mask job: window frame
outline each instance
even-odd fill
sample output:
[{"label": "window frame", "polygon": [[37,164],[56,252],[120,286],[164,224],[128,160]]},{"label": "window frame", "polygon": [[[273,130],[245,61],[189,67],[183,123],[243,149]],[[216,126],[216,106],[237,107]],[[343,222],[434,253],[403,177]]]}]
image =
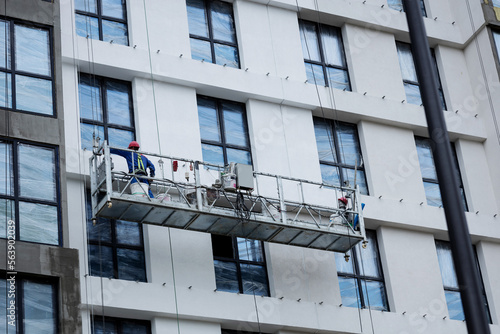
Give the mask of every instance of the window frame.
[{"label": "window frame", "polygon": [[[29,141],[0,136],[0,142],[10,145],[12,154],[12,171],[13,183],[11,186],[13,189],[13,195],[0,194],[0,200],[8,200],[13,202],[14,212],[13,212],[15,224],[16,241],[26,242],[54,246],[62,246],[62,217],[60,175],[59,152],[59,147],[42,143],[34,143]],[[48,200],[20,196],[19,163],[19,155],[18,148],[20,144],[32,146],[41,148],[50,149],[54,152],[54,175],[56,191],[56,200],[52,202]],[[46,205],[56,207],[58,235],[58,243],[56,244],[24,240],[20,239],[20,212],[19,203],[22,202]]]},{"label": "window frame", "polygon": [[[54,41],[53,27],[18,19],[4,17],[0,20],[9,25],[9,49],[8,55],[10,58],[10,70],[5,67],[0,68],[0,73],[6,73],[6,78],[10,76],[10,98],[12,106],[10,108],[7,104],[0,108],[13,111],[34,115],[45,117],[58,118],[56,96],[55,70]],[[47,31],[49,41],[48,45],[50,68],[50,76],[18,70],[17,71],[16,54],[16,50],[15,25],[25,26],[24,27],[41,29]],[[30,111],[17,108],[17,101],[16,76],[18,75],[38,79],[47,80],[51,82],[52,98],[52,114],[46,114],[34,111]]]},{"label": "window frame", "polygon": [[496,29],[491,29],[491,35],[493,42],[494,47],[495,45],[494,51],[493,51],[496,56],[497,68],[500,68],[500,30]]},{"label": "window frame", "polygon": [[117,334],[122,334],[123,330],[123,323],[126,322],[139,324],[144,325],[147,327],[147,334],[151,334],[152,332],[151,326],[151,322],[147,320],[132,319],[124,318],[112,317],[101,315],[95,315],[91,317],[92,326],[91,327],[91,334],[95,334],[95,328],[94,324],[97,323],[102,322],[106,323],[106,321],[112,322],[117,325],[116,326]]},{"label": "window frame", "polygon": [[[363,160],[363,154],[361,145],[360,145],[358,128],[357,124],[342,122],[335,120],[326,119],[318,117],[313,117],[313,123],[320,122],[324,122],[327,127],[331,130],[332,138],[329,138],[330,141],[330,145],[334,145],[335,151],[335,158],[336,162],[327,161],[319,159],[320,166],[322,165],[326,165],[338,168],[339,172],[339,178],[340,186],[344,188],[346,180],[344,180],[344,176],[343,169],[352,170],[356,169],[358,173],[359,172],[363,172],[366,185],[367,192],[366,196],[370,193],[365,170]],[[346,125],[351,127],[355,129],[356,135],[356,139],[359,149],[359,153],[362,161],[358,162],[358,166],[349,165],[342,162],[342,157],[340,152],[342,152],[342,148],[338,142],[337,129],[337,124]]]},{"label": "window frame", "polygon": [[[218,129],[220,136],[220,142],[204,139],[200,135],[201,144],[204,144],[221,147],[223,152],[224,165],[228,164],[232,161],[228,161],[227,152],[227,148],[232,149],[249,152],[250,161],[250,165],[253,165],[252,151],[251,146],[248,124],[246,106],[245,104],[237,102],[221,99],[219,99],[201,95],[197,95],[197,109],[199,106],[198,102],[202,99],[210,101],[215,102],[217,119],[219,124],[218,125]],[[246,130],[246,141],[249,145],[246,147],[232,144],[228,144],[226,140],[225,121],[224,116],[223,103],[233,104],[242,106],[243,116],[243,125]],[[199,119],[199,112],[198,117]]]},{"label": "window frame", "polygon": [[[440,78],[439,71],[437,64],[437,61],[434,49],[432,48],[430,49],[432,61],[433,60],[436,71],[438,90],[440,97],[441,106],[443,110],[447,110],[447,105],[442,83]],[[403,72],[401,68],[402,67],[401,62],[399,62],[400,68],[403,84],[407,84],[418,87],[420,100],[422,100],[422,95],[420,87],[421,84],[417,81],[410,80],[403,77]],[[413,51],[413,44],[399,41],[396,41],[396,47],[399,59],[400,50],[399,45],[405,45],[409,46],[412,57],[412,60],[414,64]],[[418,81],[418,76],[415,67],[415,73]],[[406,94],[406,88],[405,93],[406,100],[408,100],[408,96]],[[424,105],[422,103],[420,106]]]},{"label": "window frame", "polygon": [[[210,46],[212,59],[211,63],[219,65],[226,66],[226,64],[218,64],[217,62],[215,50],[215,44],[220,44],[236,48],[238,64],[236,68],[241,69],[241,59],[239,50],[237,34],[235,21],[234,8],[232,2],[228,2],[219,0],[202,0],[204,4],[204,8],[207,19],[207,23],[208,37],[193,34],[189,31],[189,38],[200,40],[207,42],[209,42]],[[235,38],[235,42],[233,43],[226,41],[221,40],[214,38],[213,28],[212,21],[212,10],[211,10],[213,2],[222,2],[230,5],[232,10],[232,26],[234,33]]]},{"label": "window frame", "polygon": [[[103,219],[97,218],[97,222],[96,225],[103,224],[109,224],[110,232],[111,233],[110,237],[111,241],[102,240],[100,232],[99,233],[99,240],[94,240],[90,238],[90,234],[87,230],[86,236],[87,242],[88,264],[88,271],[91,276],[102,277],[102,272],[93,273],[91,267],[90,245],[101,247],[106,247],[111,248],[113,264],[113,277],[111,278],[131,281],[131,279],[121,278],[119,277],[118,254],[118,249],[124,249],[142,252],[144,267],[140,269],[144,271],[144,281],[136,279],[134,281],[148,282],[146,255],[144,238],[143,223],[135,223],[139,226],[140,240],[140,245],[131,245],[118,243],[117,238],[116,225],[117,219]],[[87,212],[87,226],[94,226],[91,218],[90,207],[90,192],[87,192],[86,198]],[[99,261],[103,261],[102,255],[97,257],[100,257]]]},{"label": "window frame", "polygon": [[[93,84],[98,85],[102,112],[102,121],[90,119],[82,117],[81,109],[81,104],[79,107],[80,124],[85,124],[103,128],[104,137],[103,140],[107,140],[109,144],[109,137],[108,128],[132,132],[132,140],[136,140],[135,122],[131,82],[121,80],[98,76],[85,73],[79,73],[78,86],[80,90],[80,85],[82,76],[88,78]],[[129,114],[131,126],[126,126],[109,122],[108,116],[107,95],[108,95],[106,85],[108,82],[113,83],[117,83],[126,85],[128,89]],[[81,145],[84,145],[83,141],[81,141]],[[80,139],[81,137],[81,129],[80,131]],[[81,147],[79,148],[83,149],[85,148]],[[79,97],[80,99],[80,92]]]},{"label": "window frame", "polygon": [[365,299],[364,290],[364,283],[368,281],[372,282],[374,281],[378,282],[382,282],[384,287],[384,298],[387,303],[386,308],[380,311],[390,311],[390,307],[389,302],[387,295],[387,291],[383,269],[381,261],[380,252],[378,245],[378,239],[375,230],[366,230],[366,235],[370,234],[374,235],[373,240],[375,243],[375,247],[377,251],[377,263],[380,274],[380,277],[362,275],[362,266],[358,263],[357,248],[360,244],[359,243],[350,250],[350,261],[352,261],[353,267],[353,273],[344,273],[337,271],[337,276],[340,277],[350,278],[355,280],[357,289],[358,306],[363,309],[367,308],[372,308]]},{"label": "window frame", "polygon": [[[458,161],[455,144],[450,142],[452,150],[457,168],[460,183],[459,184],[459,188],[461,191],[462,196],[462,200],[464,204],[464,211],[467,212],[469,210],[464,186],[460,168]],[[436,174],[436,179],[429,178],[422,176],[423,184],[428,183],[436,184],[439,188],[439,181],[437,177],[437,173],[433,155],[432,154],[432,140],[429,138],[419,136],[415,136],[415,144],[417,151],[418,156],[418,145],[417,141],[424,141],[428,142],[431,148],[430,153],[433,160],[433,164],[434,170]],[[440,192],[441,207],[442,205],[442,195]],[[420,172],[421,168],[420,161],[419,161]],[[426,198],[427,200],[427,195]],[[434,205],[429,205],[432,206]]]},{"label": "window frame", "polygon": [[[106,0],[96,0],[96,5],[97,13],[88,12],[81,10],[75,9],[75,13],[81,15],[98,19],[99,37],[99,41],[104,41],[103,36],[103,31],[102,24],[103,20],[124,24],[126,27],[127,38],[127,42],[124,46],[130,46],[130,37],[128,24],[128,20],[127,1],[125,1],[123,8],[124,19],[116,18],[117,17],[106,16],[102,14],[102,2]],[[91,39],[91,36],[87,30],[87,37]],[[85,0],[83,1],[89,1]]]},{"label": "window frame", "polygon": [[[28,275],[24,275],[17,274],[15,277],[15,281],[16,287],[15,294],[16,310],[19,314],[16,314],[16,333],[24,333],[25,331],[24,321],[25,317],[25,297],[24,299],[25,292],[24,285],[26,281],[33,282],[33,283],[49,285],[52,287],[53,294],[52,295],[53,313],[55,317],[54,322],[56,333],[60,333],[59,294],[59,285],[57,279],[52,277]],[[0,276],[7,282],[8,273],[4,271],[0,271]]]},{"label": "window frame", "polygon": [[[270,296],[269,276],[267,266],[266,256],[263,241],[255,240],[256,239],[240,238],[241,239],[258,241],[260,244],[262,252],[262,262],[249,260],[243,260],[239,258],[239,250],[237,241],[238,237],[234,236],[229,236],[217,235],[211,234],[212,249],[213,257],[213,261],[230,262],[236,264],[236,273],[238,282],[238,286],[239,292],[236,293],[246,294],[243,290],[243,282],[241,270],[241,264],[246,264],[260,266],[264,268],[266,273],[266,294],[261,296]],[[214,238],[231,238],[233,256],[232,258],[219,256],[216,256],[214,250]],[[216,282],[217,280],[217,276],[215,276]]]},{"label": "window frame", "polygon": [[[321,23],[299,19],[299,33],[301,29],[301,24],[314,24],[316,28],[316,38],[317,38],[320,57],[320,62],[313,60],[304,58],[304,63],[313,65],[322,66],[323,74],[323,79],[325,82],[325,87],[337,88],[330,85],[330,77],[329,79],[327,68],[332,68],[344,71],[347,77],[347,83],[346,83],[348,87],[347,91],[352,91],[352,89],[347,61],[343,40],[341,29],[337,27],[323,24]],[[337,30],[339,38],[340,46],[342,50],[342,55],[345,66],[331,64],[327,64],[325,57],[322,36],[322,27],[326,26]],[[316,84],[317,80],[316,81],[312,84]]]},{"label": "window frame", "polygon": [[[474,257],[479,274],[479,277],[481,281],[482,294],[484,306],[486,307],[486,311],[488,319],[490,324],[492,324],[492,320],[491,313],[484,285],[484,283],[480,266],[475,245],[473,245],[473,249]],[[441,265],[439,259],[439,254],[437,251],[438,244],[446,245],[453,262],[453,255],[451,249],[451,245],[449,241],[435,239],[436,254],[437,254],[441,277],[443,274]],[[443,289],[446,295],[446,291],[455,292],[460,293],[460,288],[458,288],[447,286],[442,281],[443,285]],[[457,276],[456,271],[454,265],[454,261],[453,263],[453,267],[446,269],[450,270],[453,269],[453,273],[456,279]],[[460,299],[462,306],[462,312],[463,310],[463,303],[461,293],[460,295]],[[465,321],[465,317],[462,319],[452,319],[450,316],[450,319],[459,321],[461,320]],[[448,302],[447,304],[447,310],[448,308]]]}]

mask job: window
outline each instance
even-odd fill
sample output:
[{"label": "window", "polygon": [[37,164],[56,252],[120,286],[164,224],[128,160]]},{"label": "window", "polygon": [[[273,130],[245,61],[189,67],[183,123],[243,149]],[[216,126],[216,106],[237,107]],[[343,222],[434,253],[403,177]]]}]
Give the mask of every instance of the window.
[{"label": "window", "polygon": [[232,4],[216,0],[186,0],[187,8],[191,47],[192,59],[208,61],[212,63],[236,68],[240,68]]},{"label": "window", "polygon": [[361,153],[356,125],[315,118],[314,125],[322,178],[323,182],[336,186],[344,186],[348,182],[352,187],[355,180],[361,194],[368,194],[368,190],[363,165],[363,161]]},{"label": "window", "polygon": [[[494,31],[492,31],[492,32],[496,47],[496,51],[499,62],[500,62],[500,32]],[[500,8],[500,3],[499,5]],[[500,2],[500,0],[498,1]]]},{"label": "window", "polygon": [[269,296],[269,291],[267,273],[263,243],[260,241],[234,237],[216,235],[212,235],[212,242],[217,290],[222,291]]},{"label": "window", "polygon": [[54,94],[55,90],[52,57],[52,37],[51,30],[37,25],[30,25],[10,20],[0,20],[0,107],[21,111],[45,115],[54,116]]},{"label": "window", "polygon": [[92,334],[151,334],[151,326],[150,321],[134,320],[128,319],[116,318],[101,316],[94,316],[93,319]]},{"label": "window", "polygon": [[[388,4],[389,8],[403,12],[404,10],[404,5],[403,0],[388,0]],[[420,0],[420,3],[422,15],[423,17],[427,17],[425,6],[423,0]]]},{"label": "window", "polygon": [[252,164],[246,117],[244,104],[198,96],[198,109],[203,157],[204,161],[219,165],[224,165],[231,162],[247,164]]},{"label": "window", "polygon": [[368,243],[366,248],[362,248],[360,242],[347,253],[350,257],[347,263],[342,253],[335,253],[336,263],[341,294],[342,304],[347,307],[368,308],[387,311],[388,306],[383,275],[379,257],[378,248],[375,231],[366,230],[366,234]]},{"label": "window", "polygon": [[91,215],[90,197],[87,200],[87,229],[88,247],[89,267],[90,275],[104,277],[109,277],[119,279],[146,282],[145,258],[142,225],[139,223],[98,218],[95,226],[92,224]]},{"label": "window", "polygon": [[[12,281],[9,276],[3,273],[0,279],[0,319],[0,332],[7,334],[26,333],[54,334],[58,333],[57,304],[57,298],[56,285],[48,281],[30,279],[17,277]],[[16,306],[16,320],[12,322],[7,316],[8,307],[13,304]]]},{"label": "window", "polygon": [[135,139],[133,110],[130,84],[126,82],[84,74],[80,74],[79,85],[79,91],[81,126],[81,136],[82,148],[87,149],[92,149],[92,144],[93,134],[102,139],[107,139],[110,146],[119,147],[128,147],[129,142]]},{"label": "window", "polygon": [[0,219],[0,238],[6,238],[6,224],[9,219],[15,222],[15,235],[17,240],[55,245],[59,245],[60,235],[59,178],[58,161],[58,152],[56,148],[47,146],[35,145],[25,142],[0,139],[0,216],[8,219]]},{"label": "window", "polygon": [[111,42],[122,45],[128,45],[128,33],[127,22],[126,5],[125,0],[75,0],[76,17],[76,33],[80,36],[102,41]]},{"label": "window", "polygon": [[[422,105],[422,102],[419,84],[411,50],[411,45],[406,43],[397,42],[398,56],[403,79],[404,86],[408,103],[413,104]],[[431,51],[436,77],[438,81],[437,84],[443,110],[446,110],[446,106],[444,98],[443,91],[440,80],[434,53],[432,49]]]},{"label": "window", "polygon": [[[442,202],[436,170],[433,159],[431,143],[430,139],[418,137],[415,138],[419,162],[421,171],[428,205],[440,207],[442,206]],[[460,189],[464,207],[464,210],[467,211],[467,205],[465,197],[465,193],[459,169],[458,168],[458,161],[456,156],[456,152],[452,144],[452,149],[454,154],[457,167],[455,173]]]},{"label": "window", "polygon": [[340,89],[351,90],[340,29],[333,27],[316,23],[304,21],[299,21],[303,54],[305,63],[308,81],[317,85],[328,86]]},{"label": "window", "polygon": [[[459,320],[465,320],[459,287],[454,266],[450,243],[445,241],[440,241],[436,240],[436,245],[438,260],[440,268],[446,300],[448,307],[449,315],[450,319]],[[483,284],[481,279],[483,299],[487,315],[491,324],[491,317]],[[476,263],[479,270],[479,264],[477,261]]]}]

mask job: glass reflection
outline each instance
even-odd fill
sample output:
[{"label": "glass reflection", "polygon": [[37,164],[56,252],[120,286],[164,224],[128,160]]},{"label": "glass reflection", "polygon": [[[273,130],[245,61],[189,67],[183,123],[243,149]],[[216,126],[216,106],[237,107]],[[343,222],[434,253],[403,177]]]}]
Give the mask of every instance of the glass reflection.
[{"label": "glass reflection", "polygon": [[19,202],[19,228],[20,240],[56,245],[59,244],[58,218],[57,207],[35,203]]},{"label": "glass reflection", "polygon": [[117,249],[118,278],[126,280],[136,280],[142,282],[146,282],[145,270],[138,270],[145,268],[144,258],[144,254],[142,251],[127,249]]},{"label": "glass reflection", "polygon": [[20,195],[24,197],[46,200],[51,201],[56,201],[55,159],[55,153],[53,149],[32,146],[24,144],[18,145],[19,160],[18,164],[19,176],[19,181]]},{"label": "glass reflection", "polygon": [[7,195],[13,195],[14,191],[13,189],[14,185],[13,163],[12,156],[12,145],[4,142],[0,141],[0,194]]},{"label": "glass reflection", "polygon": [[213,62],[212,60],[212,56],[211,51],[210,42],[195,39],[191,38],[190,40],[191,50],[191,55],[192,59],[199,60],[203,60],[209,62]]},{"label": "glass reflection", "polygon": [[124,11],[125,7],[125,0],[104,0],[106,1],[102,1],[102,15],[116,18],[121,19],[125,19]]},{"label": "glass reflection", "polygon": [[198,101],[198,114],[199,118],[201,139],[206,140],[210,140],[220,142],[221,139],[219,131],[220,127],[216,107],[215,101],[199,98]]},{"label": "glass reflection", "polygon": [[221,1],[211,1],[211,14],[213,35],[214,39],[215,39],[232,43],[236,42],[232,12],[232,5]]},{"label": "glass reflection", "polygon": [[236,264],[231,262],[227,262],[216,260],[214,260],[216,283],[217,289],[221,291],[233,292],[237,293],[239,290],[237,275]]},{"label": "glass reflection", "polygon": [[98,0],[75,0],[75,9],[96,14],[97,14],[97,5],[96,1]]},{"label": "glass reflection", "polygon": [[98,20],[99,19],[79,14],[75,14],[76,22],[75,21],[77,35],[86,38],[87,36],[92,39],[99,40],[99,27]]},{"label": "glass reflection", "polygon": [[[82,149],[91,150],[93,146],[93,136],[94,134],[102,140],[104,140],[104,128],[101,126],[97,126],[90,124],[81,123],[80,125],[81,135],[81,145]],[[127,145],[128,147],[128,142]]]},{"label": "glass reflection", "polygon": [[10,69],[11,64],[10,45],[10,23],[2,20],[0,20],[0,68]]},{"label": "glass reflection", "polygon": [[208,38],[208,29],[207,16],[206,14],[204,0],[187,0],[188,21],[190,34],[196,35]]},{"label": "glass reflection", "polygon": [[243,111],[241,106],[228,103],[222,103],[223,111],[223,117],[224,121],[225,135],[226,143],[241,146],[248,146],[247,135],[248,135],[246,130]]},{"label": "glass reflection", "polygon": [[128,35],[127,28],[126,24],[106,20],[102,20],[103,41],[108,42],[113,41],[113,43],[121,45],[128,45]]},{"label": "glass reflection", "polygon": [[251,159],[250,152],[242,150],[232,149],[229,148],[226,150],[227,154],[227,161],[228,163],[232,162],[245,164],[250,165],[251,165]]},{"label": "glass reflection", "polygon": [[224,159],[222,147],[211,145],[206,144],[202,144],[202,148],[203,160],[206,162],[217,165],[224,166]]},{"label": "glass reflection", "polygon": [[48,30],[38,28],[28,27],[20,25],[15,25],[15,62],[17,70],[41,75],[50,76],[51,74],[51,70],[49,34]]},{"label": "glass reflection", "polygon": [[57,326],[56,306],[54,296],[54,287],[49,284],[45,284],[29,281],[23,281],[23,304],[24,318],[23,316],[24,333],[51,334],[56,334]]},{"label": "glass reflection", "polygon": [[134,133],[131,131],[112,128],[108,128],[108,141],[110,146],[115,147],[128,147],[128,145],[133,139],[134,141]]},{"label": "glass reflection", "polygon": [[12,87],[11,74],[6,73],[0,71],[0,107],[5,107],[12,108]]},{"label": "glass reflection", "polygon": [[132,127],[130,99],[130,94],[129,89],[127,84],[113,81],[106,81],[106,101],[108,117],[108,122],[120,125]]},{"label": "glass reflection", "polygon": [[98,80],[89,76],[81,74],[79,82],[79,99],[80,117],[91,120],[102,121],[103,119],[103,113],[102,109],[100,89],[100,85]]},{"label": "glass reflection", "polygon": [[215,43],[214,46],[215,50],[216,64],[222,65],[226,65],[235,68],[239,68],[238,51],[236,47]]},{"label": "glass reflection", "polygon": [[305,63],[306,71],[307,78],[309,83],[313,83],[320,86],[326,86],[326,84],[324,76],[323,67],[320,65],[316,65],[308,63]]},{"label": "glass reflection", "polygon": [[47,115],[54,115],[53,104],[52,85],[52,81],[18,75],[16,75],[16,99],[17,109],[25,110]]},{"label": "glass reflection", "polygon": [[321,61],[320,51],[319,44],[317,36],[316,25],[313,23],[301,21],[300,24],[300,34],[304,59],[309,60],[317,61]]}]

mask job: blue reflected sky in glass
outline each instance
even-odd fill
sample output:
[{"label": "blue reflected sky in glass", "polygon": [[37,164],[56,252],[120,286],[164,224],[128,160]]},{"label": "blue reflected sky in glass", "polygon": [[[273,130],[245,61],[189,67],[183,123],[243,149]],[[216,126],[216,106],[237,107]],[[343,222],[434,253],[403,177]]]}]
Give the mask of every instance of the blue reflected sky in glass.
[{"label": "blue reflected sky in glass", "polygon": [[[80,125],[81,135],[81,145],[82,149],[84,149],[91,150],[93,145],[93,136],[95,130],[95,135],[101,139],[101,141],[104,140],[104,128],[101,126],[97,126],[90,124],[81,123]],[[128,144],[127,142],[127,146],[128,148]]]},{"label": "blue reflected sky in glass", "polygon": [[451,251],[451,247],[449,243],[441,241],[436,241],[436,249],[442,278],[443,286],[447,288],[453,288],[458,289],[459,287],[455,269],[454,266],[453,259]]},{"label": "blue reflected sky in glass", "polygon": [[112,247],[101,246],[89,244],[88,246],[89,264],[89,269],[91,276],[114,277]]},{"label": "blue reflected sky in glass", "polygon": [[424,182],[424,186],[427,202],[428,205],[437,207],[442,206],[442,201],[439,186],[439,184],[435,183]]},{"label": "blue reflected sky in glass", "polygon": [[221,141],[219,120],[218,119],[218,114],[216,110],[216,105],[215,101],[201,98],[198,98],[198,114],[199,118],[201,139],[205,140],[209,140],[219,142]]},{"label": "blue reflected sky in glass", "polygon": [[192,59],[197,60],[204,60],[208,62],[213,62],[212,60],[212,56],[211,51],[210,42],[200,40],[191,38],[190,40],[191,50],[191,55]]},{"label": "blue reflected sky in glass", "polygon": [[[354,274],[354,263],[350,258],[348,262],[346,262],[344,257],[344,253],[335,252],[335,260],[337,271],[337,272],[342,273],[350,274]],[[350,251],[346,253],[351,256],[352,255]]]},{"label": "blue reflected sky in glass", "polygon": [[121,45],[128,45],[128,38],[127,25],[122,23],[115,22],[106,20],[102,20],[103,37],[103,41],[108,42],[112,40],[114,44],[115,43]]},{"label": "blue reflected sky in glass", "polygon": [[430,179],[437,180],[437,175],[433,158],[432,154],[432,150],[429,139],[416,138],[415,140],[422,177]]},{"label": "blue reflected sky in glass", "polygon": [[245,125],[244,116],[243,110],[241,106],[229,103],[222,103],[222,104],[226,143],[245,147],[248,146],[247,133]]},{"label": "blue reflected sky in glass", "polygon": [[324,53],[325,63],[328,65],[335,65],[343,67],[345,66],[344,55],[343,47],[341,42],[340,31],[336,28],[329,26],[322,25],[321,30],[320,28],[321,33],[322,43]]},{"label": "blue reflected sky in glass", "polygon": [[349,91],[351,90],[348,76],[347,71],[339,69],[328,67],[327,68],[328,77],[329,85],[330,87]]},{"label": "blue reflected sky in glass", "polygon": [[237,238],[238,248],[239,260],[245,260],[259,262],[263,262],[263,251],[261,245],[262,245],[260,241],[256,240],[241,238]]},{"label": "blue reflected sky in glass", "polygon": [[207,17],[204,2],[204,0],[187,0],[187,6],[188,18],[189,30],[190,34],[191,34],[208,38],[209,34],[208,33],[208,28]]},{"label": "blue reflected sky in glass", "polygon": [[16,105],[17,109],[48,115],[54,115],[53,104],[52,85],[52,81],[48,80],[16,75]]},{"label": "blue reflected sky in glass", "polygon": [[222,65],[226,64],[227,66],[235,68],[239,68],[239,64],[238,51],[236,47],[229,46],[216,43],[214,45],[215,50],[216,64]]},{"label": "blue reflected sky in glass", "polygon": [[9,200],[0,198],[0,217],[2,217],[2,219],[0,219],[0,238],[6,238],[7,224],[8,220],[13,220],[15,219],[14,214],[14,201]]},{"label": "blue reflected sky in glass", "polygon": [[[367,188],[365,175],[364,171],[358,170],[356,172],[356,183],[359,188],[360,193],[366,195],[368,195],[368,190]],[[343,172],[344,181],[348,180],[351,187],[354,185],[354,180],[355,174],[353,169],[342,168]]]},{"label": "blue reflected sky in glass", "polygon": [[367,241],[366,248],[361,248],[360,244],[356,245],[356,258],[361,275],[366,276],[379,277],[383,277],[379,265],[379,253],[377,248],[376,239],[374,235],[370,233],[367,233]]},{"label": "blue reflected sky in glass", "polygon": [[307,79],[309,83],[313,83],[322,86],[326,86],[326,84],[324,76],[323,67],[320,65],[316,65],[308,63],[305,63]]},{"label": "blue reflected sky in glass", "polygon": [[57,316],[56,312],[57,308],[54,302],[54,295],[55,293],[53,285],[29,281],[23,281],[23,304],[24,318],[23,316],[24,333],[51,334],[55,334],[57,329]]},{"label": "blue reflected sky in glass", "polygon": [[258,296],[268,296],[267,287],[267,278],[266,271],[264,267],[259,265],[245,264],[240,265],[243,289],[243,293],[248,294],[254,294]]},{"label": "blue reflected sky in glass", "polygon": [[397,43],[398,56],[401,70],[402,74],[403,80],[407,80],[415,82],[418,82],[418,80],[411,50],[410,44],[402,43]]},{"label": "blue reflected sky in glass", "polygon": [[59,245],[58,224],[58,215],[56,206],[52,206],[34,203],[22,202],[19,203],[19,238],[23,241],[28,241],[55,245]]},{"label": "blue reflected sky in glass", "polygon": [[20,196],[50,201],[56,202],[55,158],[55,153],[53,149],[33,146],[24,144],[19,144],[18,149],[19,190]]},{"label": "blue reflected sky in glass", "polygon": [[[10,23],[2,20],[0,20],[0,67],[10,69],[11,60],[10,57]],[[7,59],[6,57],[7,54]]]},{"label": "blue reflected sky in glass", "polygon": [[102,1],[102,15],[120,19],[125,19],[125,14],[124,10],[125,2],[124,0],[104,0],[106,1]]},{"label": "blue reflected sky in glass", "polygon": [[214,164],[222,166],[224,166],[224,160],[222,147],[211,145],[206,144],[202,144],[202,147],[203,161]]},{"label": "blue reflected sky in glass", "polygon": [[118,279],[131,280],[145,282],[146,278],[144,258],[144,254],[142,251],[127,249],[123,249],[119,248],[121,249],[117,249],[118,273]]},{"label": "blue reflected sky in glass", "polygon": [[97,14],[97,0],[75,0],[75,9],[78,10],[87,12]]},{"label": "blue reflected sky in glass", "polygon": [[108,122],[111,123],[131,127],[132,123],[130,109],[130,100],[129,89],[127,84],[110,81],[106,81],[106,100],[108,116]]},{"label": "blue reflected sky in glass", "polygon": [[358,308],[360,307],[360,301],[358,297],[359,293],[356,280],[352,278],[338,276],[342,302],[343,306]]},{"label": "blue reflected sky in glass", "polygon": [[78,14],[75,14],[76,22],[75,21],[77,35],[83,37],[87,37],[87,35],[92,39],[99,40],[99,30],[98,19],[91,17]]},{"label": "blue reflected sky in glass", "polygon": [[116,223],[116,237],[117,243],[121,244],[137,246],[141,246],[142,242],[141,238],[140,227],[138,223],[134,222],[122,221],[118,220]]},{"label": "blue reflected sky in glass", "polygon": [[51,69],[49,35],[48,30],[38,28],[28,27],[15,24],[15,65],[17,70],[41,75],[50,76],[51,74]]},{"label": "blue reflected sky in glass", "polygon": [[385,292],[384,283],[377,281],[372,281],[362,280],[361,285],[362,287],[365,304],[370,306],[371,309],[380,310],[387,310],[387,301],[385,296]]},{"label": "blue reflected sky in glass", "polygon": [[407,83],[404,83],[404,87],[406,95],[407,101],[408,103],[416,105],[421,105],[422,103],[421,95],[419,86]]},{"label": "blue reflected sky in glass", "polygon": [[315,118],[314,121],[315,136],[316,140],[319,158],[320,161],[336,162],[335,147],[333,143],[333,136],[330,125],[321,119]]},{"label": "blue reflected sky in glass", "polygon": [[356,126],[346,124],[336,123],[336,130],[338,145],[340,148],[340,158],[343,163],[354,166],[359,166],[361,163],[361,152],[357,138]]},{"label": "blue reflected sky in glass", "polygon": [[239,292],[239,288],[238,284],[236,263],[231,262],[227,262],[216,260],[214,260],[215,273],[216,281],[216,286],[219,291],[235,292],[235,293]]},{"label": "blue reflected sky in glass", "polygon": [[234,23],[232,11],[232,5],[221,1],[211,1],[211,12],[212,26],[213,38],[215,39],[232,43],[236,43],[236,37],[234,29]]},{"label": "blue reflected sky in glass", "polygon": [[323,182],[327,184],[336,186],[340,186],[340,180],[338,167],[322,164],[320,164],[321,173]]},{"label": "blue reflected sky in glass", "polygon": [[[12,82],[11,78],[12,78],[11,74],[8,74],[0,71],[0,107],[5,107],[12,108]],[[7,91],[6,88],[6,81],[7,83]]]},{"label": "blue reflected sky in glass", "polygon": [[404,10],[403,9],[403,7],[402,0],[387,0],[389,8],[400,11]]},{"label": "blue reflected sky in glass", "polygon": [[445,295],[447,303],[449,315],[450,319],[457,320],[464,320],[465,318],[463,307],[461,299],[460,292],[452,291],[445,291]]},{"label": "blue reflected sky in glass", "polygon": [[99,82],[89,76],[82,75],[80,78],[79,89],[79,99],[80,117],[91,120],[103,121],[103,115],[100,92]]},{"label": "blue reflected sky in glass", "polygon": [[305,60],[321,61],[319,45],[316,28],[316,25],[313,23],[301,21],[300,24],[300,35],[302,46],[303,56]]},{"label": "blue reflected sky in glass", "polygon": [[14,193],[13,187],[14,185],[13,162],[12,157],[12,146],[11,144],[0,141],[0,194],[7,195],[13,195]]},{"label": "blue reflected sky in glass", "polygon": [[112,128],[108,128],[108,142],[110,146],[115,147],[128,147],[128,145],[133,139],[134,141],[134,133],[131,131]]},{"label": "blue reflected sky in glass", "polygon": [[227,159],[228,163],[232,162],[246,164],[251,165],[251,157],[249,152],[247,151],[240,150],[236,149],[227,148],[226,152],[227,154]]}]

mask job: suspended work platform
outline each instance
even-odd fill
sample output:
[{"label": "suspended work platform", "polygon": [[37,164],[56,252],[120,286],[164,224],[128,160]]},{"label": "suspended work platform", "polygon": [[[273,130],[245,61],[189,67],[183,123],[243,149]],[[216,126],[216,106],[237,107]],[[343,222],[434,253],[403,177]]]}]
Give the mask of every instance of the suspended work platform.
[{"label": "suspended work platform", "polygon": [[[366,241],[364,223],[357,189],[332,186],[315,182],[251,171],[251,166],[237,164],[230,169],[203,162],[144,153],[156,165],[156,174],[154,178],[127,172],[125,161],[121,156],[110,155],[110,149],[105,142],[101,147],[95,149],[90,161],[92,214],[94,219],[100,217],[210,233],[338,252],[346,252],[359,242]],[[337,206],[337,198],[346,197],[348,201],[347,209]],[[155,199],[148,196],[147,183],[137,182],[149,180]]]}]

